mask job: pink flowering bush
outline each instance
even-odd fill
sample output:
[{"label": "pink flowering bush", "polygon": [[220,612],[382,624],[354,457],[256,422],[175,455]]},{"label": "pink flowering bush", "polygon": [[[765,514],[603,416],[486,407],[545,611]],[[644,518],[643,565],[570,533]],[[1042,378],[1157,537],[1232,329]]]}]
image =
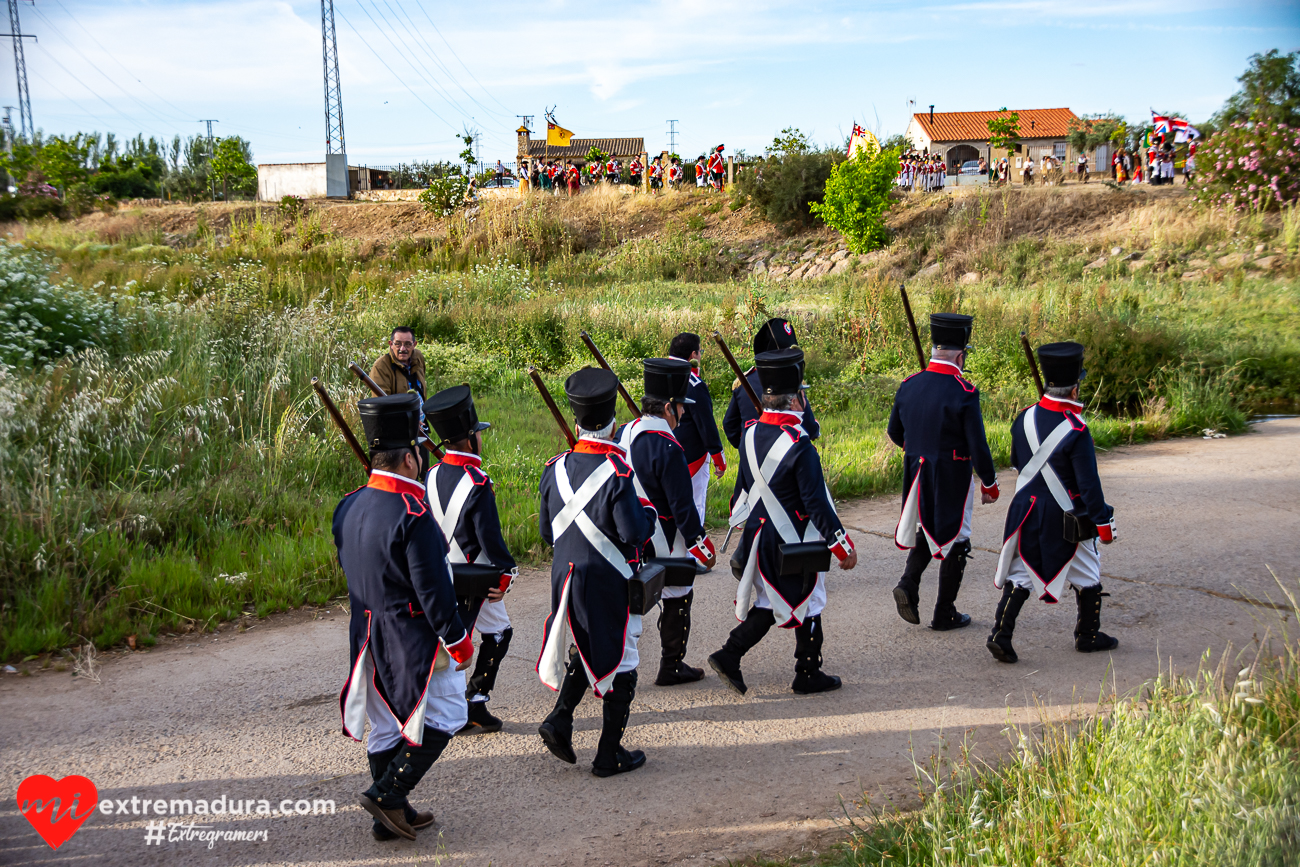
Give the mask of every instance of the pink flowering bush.
[{"label": "pink flowering bush", "polygon": [[1300,199],[1300,128],[1274,123],[1234,123],[1229,127],[1214,134],[1198,150],[1192,187],[1198,200],[1209,205],[1237,210],[1273,208]]}]

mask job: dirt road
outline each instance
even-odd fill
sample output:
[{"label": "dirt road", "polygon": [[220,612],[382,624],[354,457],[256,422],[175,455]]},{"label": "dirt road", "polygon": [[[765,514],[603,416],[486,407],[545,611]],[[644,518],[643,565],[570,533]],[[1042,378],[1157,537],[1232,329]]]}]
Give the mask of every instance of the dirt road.
[{"label": "dirt road", "polygon": [[[576,737],[579,766],[562,765],[544,750],[535,732],[552,699],[533,673],[547,598],[545,574],[529,573],[508,600],[518,630],[492,706],[508,722],[502,734],[455,740],[415,794],[439,816],[442,836],[426,831],[417,843],[376,843],[354,798],[369,783],[362,747],[340,736],[336,696],[347,666],[346,617],[336,610],[318,620],[222,634],[107,661],[98,685],[64,675],[0,676],[0,864],[424,864],[565,865],[715,864],[757,852],[788,852],[831,840],[840,797],[908,800],[913,788],[909,746],[924,759],[946,738],[972,737],[989,752],[1001,749],[1005,721],[1035,719],[1034,701],[1059,713],[1076,701],[1087,708],[1104,688],[1130,689],[1169,663],[1193,669],[1205,651],[1246,646],[1281,614],[1232,599],[1244,595],[1283,601],[1266,564],[1294,587],[1300,535],[1300,420],[1280,420],[1233,439],[1176,441],[1117,450],[1100,461],[1109,501],[1116,505],[1122,539],[1103,551],[1108,598],[1102,626],[1122,641],[1114,654],[1077,655],[1072,648],[1074,604],[1027,604],[1016,639],[1020,665],[997,665],[983,648],[998,595],[990,584],[1006,501],[975,511],[972,560],[960,606],[975,618],[973,628],[941,635],[900,621],[889,594],[904,560],[891,541],[898,503],[892,498],[853,502],[841,508],[863,555],[853,573],[833,572],[826,622],[826,670],[844,676],[845,689],[816,698],[792,695],[793,635],[775,632],[745,660],[750,694],[740,700],[711,675],[694,687],[656,688],[646,662],[626,742],[650,756],[644,770],[602,781],[587,773],[599,727],[598,701],[583,702]],[[149,815],[95,815],[56,852],[41,841],[18,811],[13,792],[30,773],[85,775],[97,784],[101,799],[268,799],[334,799],[338,814],[199,818],[209,828],[266,831],[266,841],[145,844]],[[689,661],[701,665],[732,625],[733,578],[720,569],[700,582]],[[647,627],[642,659],[658,659],[658,634]],[[932,604],[936,577],[932,566],[922,587],[923,606]]]}]

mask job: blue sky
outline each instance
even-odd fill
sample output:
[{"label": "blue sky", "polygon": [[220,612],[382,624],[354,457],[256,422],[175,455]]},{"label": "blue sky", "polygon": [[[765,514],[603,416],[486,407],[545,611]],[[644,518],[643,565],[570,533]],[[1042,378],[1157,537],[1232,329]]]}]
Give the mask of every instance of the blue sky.
[{"label": "blue sky", "polygon": [[[1194,123],[1211,115],[1232,91],[1252,52],[1300,50],[1300,3],[1286,2],[971,0],[967,2],[654,2],[418,2],[414,0],[335,0],[349,162],[380,165],[406,160],[453,158],[461,146],[454,136],[466,125],[483,132],[482,159],[512,158],[517,115],[532,114],[536,130],[545,107],[556,105],[557,120],[583,137],[643,136],[651,152],[667,146],[668,119],[678,119],[678,151],[692,155],[720,143],[757,152],[784,126],[797,126],[820,142],[841,141],[856,120],[884,134],[904,131],[910,110],[968,110],[1067,106],[1079,114],[1110,111],[1145,120],[1151,108],[1180,110]],[[216,133],[245,136],[260,162],[320,160],[323,154],[324,120],[319,1],[203,0],[184,2],[40,0],[20,3],[27,56],[34,120],[47,133],[90,131],[167,136],[201,132],[200,118],[217,118]],[[0,63],[0,97],[14,105],[16,88],[12,59]]]}]

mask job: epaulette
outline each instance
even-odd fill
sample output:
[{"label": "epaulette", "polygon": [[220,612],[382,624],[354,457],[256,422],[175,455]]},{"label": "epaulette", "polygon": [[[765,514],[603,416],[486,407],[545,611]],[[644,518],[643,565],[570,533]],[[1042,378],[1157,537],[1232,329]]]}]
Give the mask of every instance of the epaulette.
[{"label": "epaulette", "polygon": [[465,468],[466,472],[470,477],[473,484],[477,486],[481,486],[489,481],[489,477],[479,467],[467,466]]},{"label": "epaulette", "polygon": [[1087,429],[1087,425],[1080,415],[1073,412],[1067,411],[1065,414],[1066,418],[1070,421],[1072,429],[1075,431],[1082,431]]},{"label": "epaulette", "polygon": [[424,499],[409,492],[403,492],[401,495],[403,500],[406,505],[408,515],[419,517],[425,515],[428,509]]},{"label": "epaulette", "polygon": [[954,376],[954,378],[963,388],[968,393],[978,393],[978,388],[974,384],[966,380],[960,376]]},{"label": "epaulette", "polygon": [[568,450],[562,452],[557,454],[551,458],[546,461],[544,465],[548,467],[554,464],[561,458],[570,453]]},{"label": "epaulette", "polygon": [[620,477],[628,477],[633,474],[633,470],[630,464],[620,456],[609,452],[606,456],[613,466],[616,475]]},{"label": "epaulette", "polygon": [[804,434],[803,430],[798,425],[787,424],[780,427],[790,437],[792,441],[797,443]]}]

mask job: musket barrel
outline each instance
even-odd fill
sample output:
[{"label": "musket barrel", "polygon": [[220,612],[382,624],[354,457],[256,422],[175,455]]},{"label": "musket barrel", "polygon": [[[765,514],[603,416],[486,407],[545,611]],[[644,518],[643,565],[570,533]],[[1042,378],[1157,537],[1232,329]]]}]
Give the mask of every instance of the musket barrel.
[{"label": "musket barrel", "polygon": [[528,373],[561,430],[564,434],[571,448],[577,445],[577,439],[567,423],[535,367],[529,366]]},{"label": "musket barrel", "polygon": [[[614,372],[611,366],[596,345],[586,330],[580,332],[580,337],[600,366],[605,369]],[[634,418],[641,416],[641,410],[619,379],[617,387],[620,394],[626,403]]]},{"label": "musket barrel", "polygon": [[[373,395],[377,397],[382,397],[388,394],[354,361],[349,363],[349,370],[372,391]],[[424,434],[428,441],[427,446],[433,455],[440,461],[444,458],[444,453],[435,443],[426,423],[422,428]]]},{"label": "musket barrel", "polygon": [[355,436],[318,378],[312,377],[311,384],[328,413],[340,431],[343,437],[368,473],[371,471],[369,457],[361,447]]},{"label": "musket barrel", "polygon": [[900,291],[904,308],[920,369],[924,370],[927,366],[922,347],[916,322],[911,308],[909,299],[904,284],[900,283]]},{"label": "musket barrel", "polygon": [[1020,335],[1021,344],[1030,368],[1040,398],[1045,394],[1045,390],[1040,371],[1029,342],[1027,338],[1026,334],[1023,330]]},{"label": "musket barrel", "polygon": [[761,415],[763,411],[760,399],[737,362],[719,331],[715,330],[712,335],[729,365],[733,370],[745,392],[748,396],[757,412]]}]

